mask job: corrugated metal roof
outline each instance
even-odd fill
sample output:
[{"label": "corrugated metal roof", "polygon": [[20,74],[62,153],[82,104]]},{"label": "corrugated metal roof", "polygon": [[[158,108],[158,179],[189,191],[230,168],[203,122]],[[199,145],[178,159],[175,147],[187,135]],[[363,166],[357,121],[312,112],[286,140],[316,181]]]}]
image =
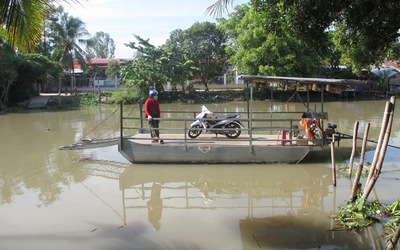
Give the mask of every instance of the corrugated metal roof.
[{"label": "corrugated metal roof", "polygon": [[362,80],[346,79],[341,79],[319,78],[315,78],[293,77],[288,77],[272,76],[268,76],[246,75],[242,75],[238,77],[240,78],[239,79],[250,81],[259,82],[279,82],[284,84],[285,83],[303,83],[303,84],[307,83],[328,84],[347,85],[351,85],[355,86],[360,85],[367,85],[367,81]]},{"label": "corrugated metal roof", "polygon": [[379,76],[383,78],[384,77],[390,78],[400,73],[400,69],[399,69],[395,67],[386,67],[382,68],[376,69],[371,70],[372,73]]}]

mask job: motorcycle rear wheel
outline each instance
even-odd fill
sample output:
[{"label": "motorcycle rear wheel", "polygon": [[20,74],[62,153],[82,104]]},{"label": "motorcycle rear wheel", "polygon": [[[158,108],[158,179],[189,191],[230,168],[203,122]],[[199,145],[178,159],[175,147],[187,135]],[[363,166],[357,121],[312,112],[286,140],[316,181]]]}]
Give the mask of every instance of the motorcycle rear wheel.
[{"label": "motorcycle rear wheel", "polygon": [[197,138],[202,132],[202,128],[198,125],[194,125],[196,126],[191,127],[188,132],[188,136],[191,138]]},{"label": "motorcycle rear wheel", "polygon": [[238,138],[240,136],[241,132],[241,128],[239,124],[233,122],[226,124],[224,128],[226,128],[230,130],[224,133],[226,137],[233,139]]}]

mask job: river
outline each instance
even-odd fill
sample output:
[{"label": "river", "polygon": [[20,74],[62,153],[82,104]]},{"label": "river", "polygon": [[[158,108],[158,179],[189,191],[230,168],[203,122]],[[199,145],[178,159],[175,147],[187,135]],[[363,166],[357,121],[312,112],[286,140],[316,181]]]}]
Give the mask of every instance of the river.
[{"label": "river", "polygon": [[[110,116],[118,108],[111,106],[98,106],[69,111],[12,113],[0,116],[0,223],[0,249],[218,249],[385,249],[381,234],[381,225],[377,224],[357,234],[340,231],[332,231],[336,226],[330,215],[345,205],[349,198],[352,182],[343,170],[338,170],[337,187],[332,185],[331,162],[290,165],[206,165],[134,165],[128,162],[118,153],[117,146],[79,150],[58,150],[62,146],[72,144],[101,125],[100,134],[118,137],[118,117]],[[386,101],[326,102],[323,110],[329,113],[329,122],[336,124],[341,133],[352,134],[355,121],[360,121],[359,133],[361,137],[366,123],[371,123],[369,139],[377,141]],[[370,197],[384,203],[392,203],[400,197],[399,148],[388,147],[382,173]],[[267,101],[254,102],[253,110],[258,111],[303,111],[304,105],[291,103],[271,103]],[[246,106],[244,101],[206,105],[212,111],[244,111]],[[400,146],[400,109],[396,109],[390,144]],[[162,110],[183,110],[200,111],[199,104],[161,104]],[[374,152],[373,148],[366,153],[366,162],[372,162]],[[338,169],[346,165],[347,161],[337,163]]]}]

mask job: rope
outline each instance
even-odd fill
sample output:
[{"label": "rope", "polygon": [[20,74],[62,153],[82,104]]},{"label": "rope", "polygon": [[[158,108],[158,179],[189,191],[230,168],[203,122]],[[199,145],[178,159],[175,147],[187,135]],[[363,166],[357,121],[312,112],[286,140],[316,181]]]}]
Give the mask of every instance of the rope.
[{"label": "rope", "polygon": [[[91,130],[79,140],[78,139],[77,143],[82,142],[84,138],[88,136],[90,134],[101,125],[106,121],[119,110],[117,109],[115,110],[105,119],[99,124]],[[114,123],[113,127],[115,125]]]},{"label": "rope", "polygon": [[[91,130],[79,140],[75,143],[79,143],[81,142],[87,137],[94,131],[99,128],[102,124],[115,114],[120,109],[116,109],[107,117],[99,124]],[[119,122],[117,122],[110,127],[95,138],[93,139],[98,139],[99,137],[103,135],[107,132],[109,131],[116,126],[119,125]],[[128,115],[128,116],[132,114],[136,108],[136,105],[134,105],[132,109],[130,111]],[[137,105],[140,101],[141,103],[141,99],[136,103]],[[110,134],[114,131],[111,131],[109,135],[112,135]]]}]

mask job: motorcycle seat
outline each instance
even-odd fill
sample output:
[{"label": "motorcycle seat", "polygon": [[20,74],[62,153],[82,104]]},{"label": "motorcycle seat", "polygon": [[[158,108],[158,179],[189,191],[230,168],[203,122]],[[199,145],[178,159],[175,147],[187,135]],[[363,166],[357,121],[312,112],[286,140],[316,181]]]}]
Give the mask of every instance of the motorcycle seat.
[{"label": "motorcycle seat", "polygon": [[225,119],[236,118],[237,116],[237,114],[233,115],[226,115],[214,117],[217,119],[221,119],[221,120]]}]

